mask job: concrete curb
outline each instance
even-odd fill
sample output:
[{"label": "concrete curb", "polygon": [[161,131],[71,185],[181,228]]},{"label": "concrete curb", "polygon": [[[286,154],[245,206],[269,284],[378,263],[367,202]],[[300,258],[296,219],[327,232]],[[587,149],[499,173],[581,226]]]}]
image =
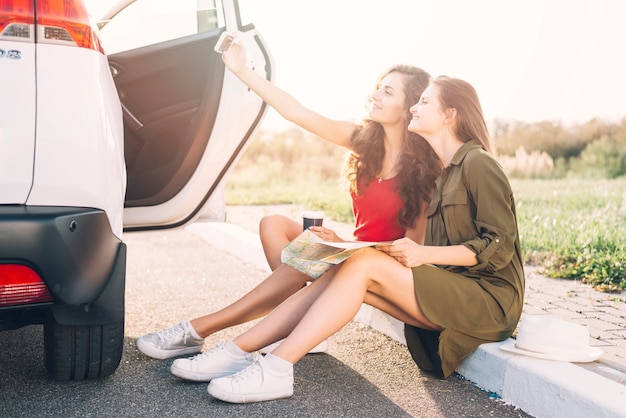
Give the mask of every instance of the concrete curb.
[{"label": "concrete curb", "polygon": [[[536,417],[626,417],[626,386],[572,363],[543,360],[503,352],[498,346],[511,341],[505,341],[499,343],[483,344],[461,364],[457,371],[462,376],[488,392],[496,393],[504,402],[515,406]],[[252,265],[269,272],[258,235],[233,224],[218,222],[197,222],[185,228],[202,238],[210,244],[237,255]],[[395,319],[371,307],[364,305],[353,319],[359,323],[373,328],[404,344],[403,325]]]},{"label": "concrete curb", "polygon": [[572,363],[544,360],[502,352],[499,347],[511,341],[507,340],[502,342],[482,345],[459,366],[457,372],[483,389],[495,393],[505,402],[513,405],[536,417],[626,417],[626,387],[591,371]]}]

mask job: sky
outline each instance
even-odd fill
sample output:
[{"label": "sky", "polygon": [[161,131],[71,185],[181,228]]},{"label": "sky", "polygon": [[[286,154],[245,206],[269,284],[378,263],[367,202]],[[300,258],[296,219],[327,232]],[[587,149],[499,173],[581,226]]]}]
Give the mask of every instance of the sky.
[{"label": "sky", "polygon": [[[477,91],[487,120],[508,119],[531,123],[548,120],[569,124],[585,122],[595,118],[616,122],[626,117],[626,60],[623,55],[623,44],[626,40],[626,1],[619,0],[261,0],[240,0],[247,19],[253,22],[270,48],[276,69],[275,83],[313,110],[333,118],[354,120],[363,116],[366,97],[372,90],[379,74],[391,65],[401,63],[422,67],[434,76],[443,74],[464,79],[472,84]],[[86,5],[96,15],[116,1],[107,0],[85,0]],[[289,126],[272,110],[263,125],[278,128]]]}]

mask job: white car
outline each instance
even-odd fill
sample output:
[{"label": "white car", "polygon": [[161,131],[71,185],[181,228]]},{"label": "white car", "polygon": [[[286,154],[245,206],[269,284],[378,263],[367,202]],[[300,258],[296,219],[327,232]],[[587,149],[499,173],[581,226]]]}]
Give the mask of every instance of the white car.
[{"label": "white car", "polygon": [[222,184],[267,111],[264,102],[228,72],[214,46],[222,32],[242,31],[252,66],[265,78],[272,80],[272,60],[263,40],[251,23],[242,21],[237,0],[126,0],[117,4],[96,26],[81,0],[0,2],[0,242],[0,331],[0,338],[10,338],[10,330],[31,324],[43,324],[46,368],[52,378],[62,380],[94,379],[112,374],[120,363],[124,339],[124,291],[127,254],[122,232],[183,226],[201,215],[224,219]]}]

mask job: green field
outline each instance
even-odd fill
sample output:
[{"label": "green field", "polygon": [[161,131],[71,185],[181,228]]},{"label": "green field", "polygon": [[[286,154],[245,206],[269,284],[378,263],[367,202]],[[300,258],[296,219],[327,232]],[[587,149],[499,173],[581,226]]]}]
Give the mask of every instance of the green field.
[{"label": "green field", "polygon": [[526,262],[544,266],[549,274],[554,277],[582,280],[604,291],[626,290],[626,178],[611,180],[512,180],[513,189],[516,194],[520,235],[521,242]]}]

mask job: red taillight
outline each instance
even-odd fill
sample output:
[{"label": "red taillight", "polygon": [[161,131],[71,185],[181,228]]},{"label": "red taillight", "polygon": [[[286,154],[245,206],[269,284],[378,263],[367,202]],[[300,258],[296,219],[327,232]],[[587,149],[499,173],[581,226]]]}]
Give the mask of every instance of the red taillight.
[{"label": "red taillight", "polygon": [[37,273],[32,269],[26,266],[13,264],[4,264],[0,266],[0,306],[9,306],[38,303],[52,301],[53,299],[47,288]]},{"label": "red taillight", "polygon": [[37,24],[39,25],[38,42],[53,41],[66,41],[71,40],[81,47],[93,49],[105,54],[93,29],[86,9],[81,0],[37,0]]},{"label": "red taillight", "polygon": [[[76,45],[85,48],[93,49],[104,54],[101,44],[92,26],[86,9],[81,0],[36,0],[36,5],[33,9],[35,0],[0,0],[0,39],[23,40],[36,39],[36,42]],[[36,27],[36,34],[33,33]]]},{"label": "red taillight", "polygon": [[0,39],[4,38],[14,40],[27,40],[32,38],[32,28],[35,22],[34,13],[34,0],[0,0]]}]

